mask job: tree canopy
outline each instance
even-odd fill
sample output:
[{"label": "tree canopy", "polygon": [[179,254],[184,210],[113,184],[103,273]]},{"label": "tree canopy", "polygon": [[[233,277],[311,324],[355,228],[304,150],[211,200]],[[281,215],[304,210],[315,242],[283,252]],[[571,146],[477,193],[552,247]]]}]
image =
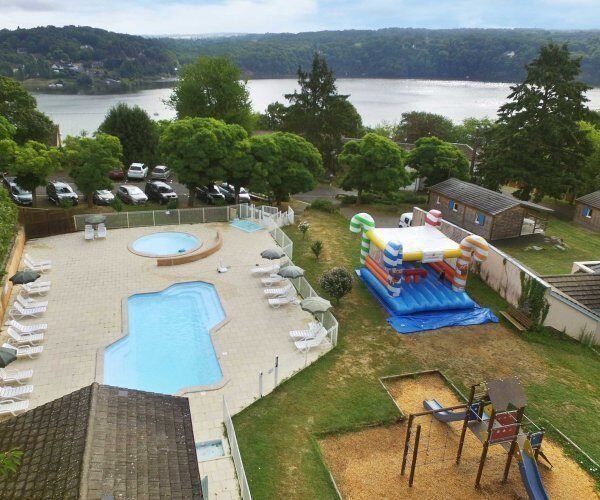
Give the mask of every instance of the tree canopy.
[{"label": "tree canopy", "polygon": [[70,168],[70,174],[79,190],[87,196],[88,207],[93,208],[93,192],[99,189],[108,189],[112,187],[112,183],[108,177],[108,171],[118,168],[121,164],[122,148],[118,138],[110,135],[101,133],[92,138],[88,137],[75,138],[70,136],[66,139],[64,152],[65,162]]},{"label": "tree canopy", "polygon": [[408,155],[406,164],[416,170],[419,177],[425,177],[427,187],[433,185],[452,177],[464,180],[469,180],[469,162],[462,152],[455,146],[436,137],[425,137],[416,141],[415,148]]},{"label": "tree canopy", "polygon": [[23,144],[28,140],[34,140],[43,143],[48,143],[54,132],[54,126],[51,120],[44,114],[37,109],[37,103],[34,97],[29,94],[19,83],[11,79],[0,76],[0,116],[3,116],[9,123],[15,127],[14,139],[18,144]]},{"label": "tree canopy", "polygon": [[578,177],[579,182],[575,187],[573,198],[595,191],[600,189],[600,126],[585,122],[581,122],[580,127],[586,134],[592,145],[592,152],[585,160],[581,173]]},{"label": "tree canopy", "polygon": [[221,120],[229,124],[237,124],[249,131],[252,129],[252,110],[246,83],[242,81],[242,71],[226,57],[210,57],[202,56],[194,63],[183,68],[180,79],[167,103],[177,112],[178,118],[195,117],[209,117]]},{"label": "tree canopy", "polygon": [[590,139],[577,123],[589,117],[585,92],[591,87],[577,80],[580,70],[580,58],[572,58],[566,45],[550,44],[541,48],[538,56],[527,67],[527,76],[523,82],[512,87],[508,102],[499,109],[497,125],[492,129],[488,144],[484,151],[481,173],[485,184],[493,189],[508,181],[516,182],[522,187],[514,194],[526,201],[532,196],[539,201],[545,194],[558,197],[567,192],[573,192],[578,184],[586,158],[592,151]]},{"label": "tree canopy", "polygon": [[157,123],[153,121],[146,111],[136,105],[131,107],[124,103],[120,103],[110,109],[98,130],[103,133],[117,137],[122,145],[124,165],[128,166],[135,161],[152,165],[156,163],[159,137],[159,129]]},{"label": "tree canopy", "polygon": [[351,141],[345,144],[337,160],[349,169],[342,182],[342,187],[347,190],[356,189],[358,193],[357,202],[361,204],[363,191],[370,191],[386,193],[396,191],[408,183],[409,179],[404,167],[406,153],[389,139],[374,133],[368,133],[362,139]]},{"label": "tree canopy", "polygon": [[451,120],[441,115],[432,113],[416,111],[401,114],[401,120],[397,128],[394,132],[394,139],[407,143],[413,143],[423,137],[429,137],[434,136],[445,141],[454,142],[454,125]]}]

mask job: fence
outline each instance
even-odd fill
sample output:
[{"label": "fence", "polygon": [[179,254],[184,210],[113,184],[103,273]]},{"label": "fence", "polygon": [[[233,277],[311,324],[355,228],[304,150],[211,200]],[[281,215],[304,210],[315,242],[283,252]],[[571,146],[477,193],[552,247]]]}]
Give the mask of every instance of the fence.
[{"label": "fence", "polygon": [[[586,336],[591,336],[596,343],[600,343],[600,319],[571,301],[562,294],[556,291],[546,282],[531,270],[513,258],[490,244],[487,260],[480,265],[479,274],[482,280],[501,295],[508,302],[514,306],[518,306],[522,291],[521,286],[521,274],[542,284],[546,290],[545,297],[549,306],[549,311],[544,324],[566,333],[570,336],[579,340]],[[458,243],[466,236],[472,233],[443,219],[439,229],[448,237]],[[416,207],[413,210],[413,226],[424,225],[426,211]]]},{"label": "fence", "polygon": [[19,207],[18,216],[19,214],[19,223],[24,227],[26,239],[38,238],[73,232],[76,230],[74,224],[73,218],[69,209],[47,209],[27,208]]},{"label": "fence", "polygon": [[229,410],[224,396],[223,399],[223,418],[231,451],[231,455],[233,460],[241,491],[241,496],[243,500],[251,500],[252,497],[250,491],[241,456],[235,431]]},{"label": "fence", "polygon": [[293,242],[280,228],[276,226],[276,227],[269,231],[271,236],[282,249],[284,253],[288,256],[291,260],[293,256]]}]

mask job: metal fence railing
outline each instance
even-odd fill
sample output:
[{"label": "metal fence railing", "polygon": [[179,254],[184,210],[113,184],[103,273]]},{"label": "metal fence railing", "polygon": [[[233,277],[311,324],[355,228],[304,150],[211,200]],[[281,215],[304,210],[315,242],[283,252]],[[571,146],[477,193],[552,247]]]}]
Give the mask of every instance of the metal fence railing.
[{"label": "metal fence railing", "polygon": [[245,472],[239,448],[235,431],[228,406],[224,396],[223,399],[223,419],[226,429],[232,457],[240,486],[242,500],[250,500],[252,498],[247,478]]},{"label": "metal fence railing", "polygon": [[285,254],[291,259],[293,256],[293,241],[277,226],[269,231],[272,237],[276,242],[282,249]]}]

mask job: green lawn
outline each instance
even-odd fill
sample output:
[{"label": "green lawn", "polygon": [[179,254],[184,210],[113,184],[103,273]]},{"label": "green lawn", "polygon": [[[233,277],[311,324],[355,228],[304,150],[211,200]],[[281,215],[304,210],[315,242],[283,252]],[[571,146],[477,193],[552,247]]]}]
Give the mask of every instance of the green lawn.
[{"label": "green lawn", "polygon": [[[234,420],[245,466],[253,496],[258,499],[284,498],[337,498],[321,458],[313,433],[336,429],[349,429],[365,425],[395,421],[401,416],[377,379],[382,376],[436,368],[441,369],[462,388],[486,378],[517,373],[525,384],[530,399],[529,416],[550,421],[571,437],[598,460],[600,456],[600,436],[597,417],[600,412],[600,360],[596,354],[572,341],[540,334],[517,335],[503,324],[431,332],[421,335],[398,336],[385,322],[386,315],[363,285],[357,281],[353,291],[333,310],[340,323],[339,343],[336,349],[236,416]],[[311,211],[303,217],[312,225],[305,241],[294,226],[285,229],[294,242],[294,262],[306,269],[307,277],[314,287],[321,271],[339,264],[353,270],[357,265],[360,237],[348,232],[348,221],[340,215]],[[475,299],[497,312],[505,307],[504,301],[481,281],[471,277],[468,290]],[[320,261],[316,261],[309,248],[311,241],[317,239],[325,241],[325,249]]]},{"label": "green lawn", "polygon": [[524,243],[518,240],[508,240],[497,246],[541,275],[570,273],[573,261],[600,260],[600,233],[596,233],[580,227],[571,221],[560,220],[551,216],[546,231],[546,236],[557,236],[563,239],[569,248],[564,252],[547,244],[535,244],[543,247],[543,251],[525,250],[530,243]]}]

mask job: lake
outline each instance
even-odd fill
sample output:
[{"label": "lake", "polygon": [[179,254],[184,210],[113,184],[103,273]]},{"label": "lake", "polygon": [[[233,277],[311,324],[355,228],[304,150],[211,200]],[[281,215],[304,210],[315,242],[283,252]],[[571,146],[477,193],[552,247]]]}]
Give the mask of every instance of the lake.
[{"label": "lake", "polygon": [[[394,79],[337,79],[339,93],[350,95],[349,99],[361,114],[364,125],[373,126],[385,121],[390,122],[398,121],[402,113],[410,111],[423,111],[441,114],[457,123],[468,117],[494,117],[510,92],[509,84],[475,82]],[[96,130],[110,108],[120,102],[142,107],[155,119],[174,119],[175,113],[162,102],[169,97],[171,90],[163,88],[140,91],[136,93],[105,95],[82,95],[34,94],[38,102],[39,109],[48,114],[60,127],[62,135],[78,135],[83,131],[92,132]],[[291,93],[298,87],[295,79],[249,80],[248,87],[254,110],[263,112],[269,104],[277,100],[286,103],[284,94]],[[588,94],[589,106],[595,109],[600,108],[600,88],[594,88]]]}]

